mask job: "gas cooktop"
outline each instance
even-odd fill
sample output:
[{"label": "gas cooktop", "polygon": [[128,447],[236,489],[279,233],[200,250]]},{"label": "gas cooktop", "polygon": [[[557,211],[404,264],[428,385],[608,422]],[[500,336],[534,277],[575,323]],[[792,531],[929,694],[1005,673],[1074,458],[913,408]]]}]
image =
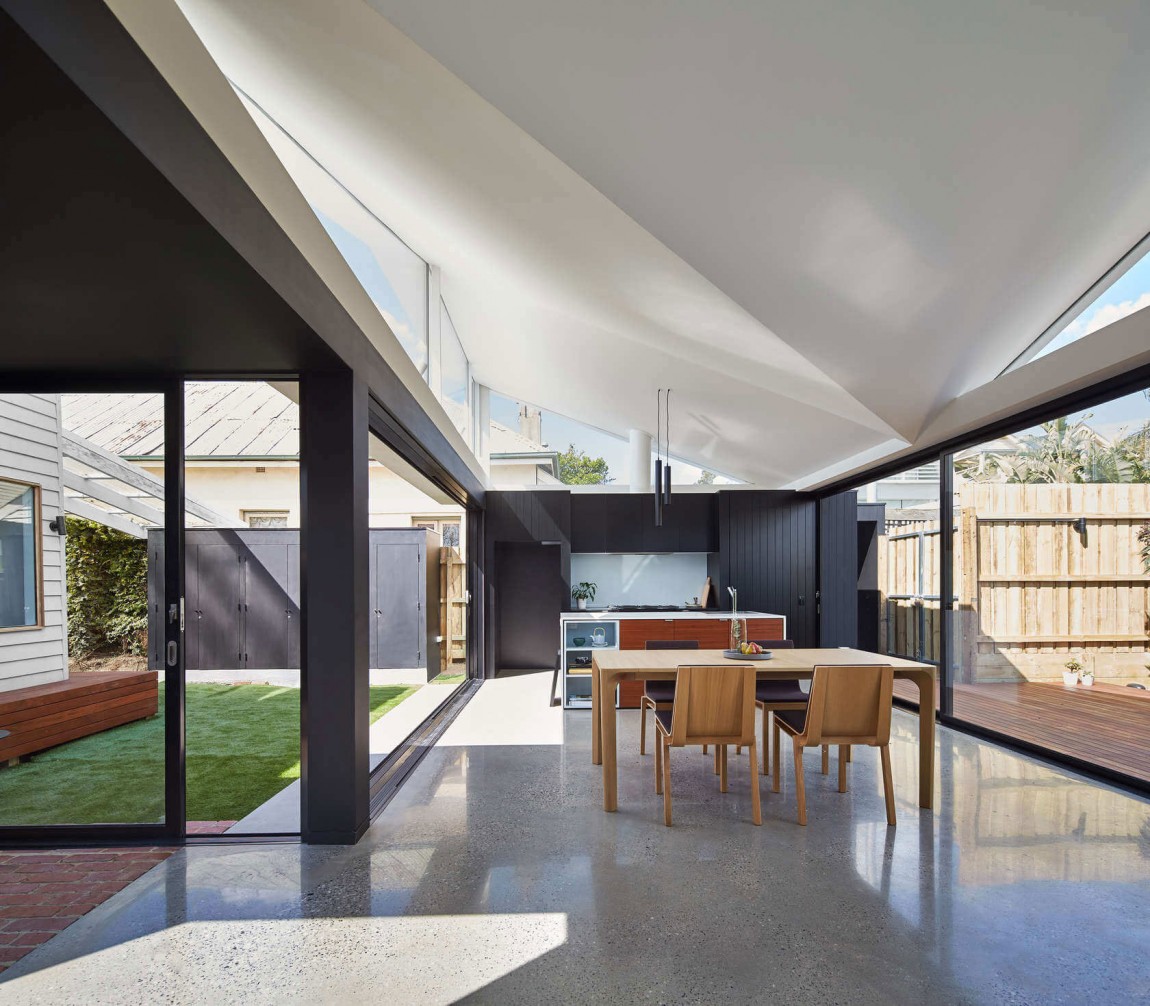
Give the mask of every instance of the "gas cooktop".
[{"label": "gas cooktop", "polygon": [[675,612],[689,610],[682,606],[672,605],[610,605],[607,610],[611,612]]}]

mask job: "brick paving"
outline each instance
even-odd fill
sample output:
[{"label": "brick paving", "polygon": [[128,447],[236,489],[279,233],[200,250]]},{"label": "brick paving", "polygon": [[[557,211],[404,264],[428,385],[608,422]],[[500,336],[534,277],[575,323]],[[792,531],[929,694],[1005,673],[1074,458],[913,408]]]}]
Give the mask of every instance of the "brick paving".
[{"label": "brick paving", "polygon": [[212,836],[221,835],[238,822],[234,821],[188,821],[186,825],[186,835],[191,836]]},{"label": "brick paving", "polygon": [[172,854],[175,849],[151,847],[120,847],[56,850],[0,851],[0,973]]}]

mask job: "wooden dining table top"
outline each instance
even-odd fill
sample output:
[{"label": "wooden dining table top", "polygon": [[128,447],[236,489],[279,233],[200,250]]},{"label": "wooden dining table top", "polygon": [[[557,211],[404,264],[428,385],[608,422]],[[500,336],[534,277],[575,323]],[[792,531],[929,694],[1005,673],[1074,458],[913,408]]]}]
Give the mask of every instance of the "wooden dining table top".
[{"label": "wooden dining table top", "polygon": [[593,663],[599,670],[626,673],[648,672],[668,677],[674,676],[677,667],[685,665],[752,665],[761,676],[790,676],[812,674],[815,666],[887,664],[891,666],[896,676],[903,676],[898,672],[935,673],[935,668],[932,664],[850,648],[787,648],[773,650],[771,658],[764,660],[747,660],[724,656],[723,650],[640,650],[606,649],[593,651]]}]

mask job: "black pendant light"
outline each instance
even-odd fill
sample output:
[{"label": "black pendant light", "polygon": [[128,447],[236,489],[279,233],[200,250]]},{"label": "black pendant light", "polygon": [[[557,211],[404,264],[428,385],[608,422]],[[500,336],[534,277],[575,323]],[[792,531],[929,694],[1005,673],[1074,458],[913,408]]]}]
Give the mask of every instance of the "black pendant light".
[{"label": "black pendant light", "polygon": [[661,445],[660,438],[663,406],[662,399],[662,389],[658,389],[657,403],[656,459],[654,463],[655,470],[654,479],[655,527],[662,527],[662,515],[663,495],[662,491],[663,473],[663,462],[660,455]]},{"label": "black pendant light", "polygon": [[[672,480],[671,467],[669,459],[669,439],[670,401],[671,389],[667,389],[665,398],[666,420],[664,425],[665,443],[665,455],[666,459],[663,472],[663,484],[662,489],[664,506],[669,505],[671,501],[671,492]],[[655,491],[659,491],[658,484]]]}]

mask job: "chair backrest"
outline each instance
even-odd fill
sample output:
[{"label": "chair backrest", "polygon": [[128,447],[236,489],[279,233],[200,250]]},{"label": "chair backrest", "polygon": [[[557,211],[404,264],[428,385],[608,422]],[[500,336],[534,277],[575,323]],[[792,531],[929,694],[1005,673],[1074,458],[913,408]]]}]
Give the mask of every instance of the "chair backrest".
[{"label": "chair backrest", "polygon": [[698,641],[685,640],[647,640],[645,646],[646,650],[695,650],[699,649],[699,645]]},{"label": "chair backrest", "polygon": [[752,640],[766,649],[791,649],[795,648],[795,644],[793,640],[779,639],[773,640]]},{"label": "chair backrest", "polygon": [[754,741],[756,672],[753,666],[744,667],[731,665],[712,666],[682,665],[677,670],[675,698],[671,732],[671,744],[678,747],[687,744],[748,744]]},{"label": "chair backrest", "polygon": [[893,669],[888,665],[852,665],[830,666],[822,665],[814,668],[804,732],[806,744],[860,744],[883,745],[889,743],[893,685]]}]

